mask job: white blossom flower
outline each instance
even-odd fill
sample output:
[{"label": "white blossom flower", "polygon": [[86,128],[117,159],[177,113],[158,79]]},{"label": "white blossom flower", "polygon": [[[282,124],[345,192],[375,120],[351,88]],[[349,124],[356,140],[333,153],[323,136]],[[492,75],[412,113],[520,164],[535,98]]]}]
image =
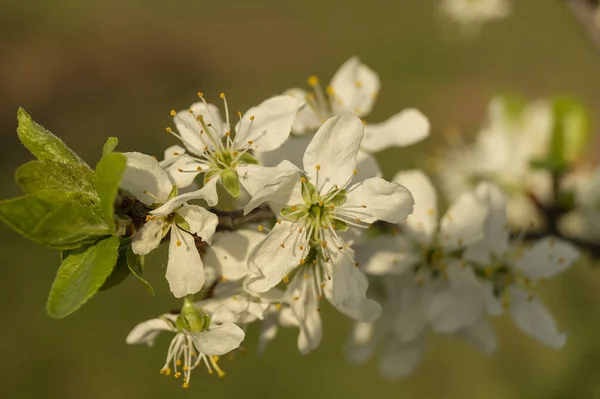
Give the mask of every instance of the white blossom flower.
[{"label": "white blossom flower", "polygon": [[[171,290],[175,297],[181,297],[198,292],[204,285],[205,279],[202,260],[196,246],[194,235],[198,236],[205,242],[210,244],[218,222],[217,216],[200,206],[182,203],[175,207],[169,207],[164,214],[155,215],[152,210],[144,225],[137,231],[132,240],[132,251],[139,255],[146,255],[158,247],[165,236],[170,232],[169,252],[166,275]],[[160,166],[157,160],[150,156],[135,152],[125,154],[127,158],[127,165],[120,186],[131,193],[140,201],[151,208],[155,208],[167,202],[173,193],[173,184],[169,176]]]},{"label": "white blossom flower", "polygon": [[[355,173],[356,159],[364,128],[359,119],[350,113],[329,119],[319,130],[304,154],[305,176],[300,177],[293,186],[286,184],[280,185],[275,193],[270,193],[270,199],[277,197],[286,199],[285,206],[281,211],[282,218],[259,245],[253,250],[249,260],[251,274],[247,286],[254,291],[263,292],[276,285],[306,260],[312,249],[317,248],[324,260],[338,259],[337,253],[352,259],[352,255],[343,238],[337,233],[350,228],[366,228],[377,220],[400,222],[411,212],[413,203],[410,193],[400,184],[387,182],[380,178],[373,178],[351,185]],[[265,168],[253,165],[248,165],[243,168],[250,174],[258,173]],[[358,298],[362,296],[357,292],[345,292],[349,297],[356,293]],[[341,278],[356,278],[342,272]],[[337,296],[334,282],[333,297]]]},{"label": "white blossom flower", "polygon": [[476,270],[485,290],[493,294],[492,300],[487,307],[489,313],[494,315],[502,313],[503,309],[509,310],[513,320],[520,329],[543,344],[556,349],[562,348],[566,341],[566,334],[559,332],[553,317],[539,299],[527,291],[543,280],[549,278],[567,269],[579,256],[579,251],[571,244],[554,237],[548,236],[537,241],[530,246],[525,246],[520,242],[510,243],[506,223],[505,199],[498,188],[490,184],[481,184],[476,191],[478,195],[490,203],[490,212],[485,224],[485,240],[470,246],[465,252],[464,257],[477,266]]},{"label": "white blossom flower", "polygon": [[157,336],[163,331],[175,333],[168,350],[166,359],[160,373],[167,376],[173,373],[176,378],[183,377],[183,387],[187,388],[190,384],[191,371],[203,363],[210,374],[217,373],[220,378],[226,375],[218,365],[219,356],[226,354],[239,347],[245,336],[244,331],[235,324],[228,321],[221,321],[219,316],[213,313],[211,318],[208,313],[194,309],[190,306],[184,305],[181,315],[165,314],[160,317],[140,323],[130,332],[126,339],[127,344],[145,344],[152,346]]},{"label": "white blossom flower", "polygon": [[[380,80],[378,74],[361,62],[358,57],[352,57],[340,67],[324,91],[317,77],[313,76],[307,80],[314,92],[307,92],[298,88],[290,89],[284,93],[306,102],[307,106],[298,111],[292,130],[295,134],[313,133],[330,117],[346,113],[353,113],[362,118],[368,115],[372,109],[380,88]],[[429,136],[429,121],[421,112],[413,108],[408,108],[394,115],[384,122],[374,124],[366,123],[365,130],[359,153],[358,167],[359,173],[364,173],[373,169],[374,173],[359,176],[365,178],[380,174],[377,162],[371,154],[392,147],[405,147],[416,143]],[[304,137],[292,137],[277,150],[259,154],[258,158],[263,166],[274,166],[282,160],[286,159],[298,166],[302,164],[301,156],[309,141]]]},{"label": "white blossom flower", "polygon": [[472,189],[481,181],[490,181],[499,185],[508,197],[508,222],[516,228],[528,228],[533,224],[540,224],[539,214],[529,195],[535,195],[538,200],[543,203],[550,201],[551,181],[548,172],[531,168],[532,161],[544,158],[550,147],[553,125],[552,107],[549,101],[539,100],[522,107],[506,98],[497,97],[490,102],[486,124],[472,145],[465,145],[455,141],[455,146],[435,160],[436,170],[445,193],[451,199],[455,199],[463,193]]},{"label": "white blossom flower", "polygon": [[[304,105],[302,101],[286,95],[269,98],[256,107],[252,107],[243,115],[238,112],[239,121],[235,126],[233,135],[227,102],[224,93],[220,94],[225,104],[225,123],[221,119],[219,110],[216,106],[205,101],[202,93],[198,94],[202,101],[192,105],[188,110],[177,112],[171,111],[178,132],[168,127],[167,131],[180,139],[187,150],[186,154],[175,150],[174,156],[184,157],[184,161],[171,161],[170,172],[178,186],[183,187],[190,184],[192,178],[199,174],[203,174],[204,187],[200,190],[184,194],[170,201],[179,204],[189,199],[204,198],[211,207],[218,203],[217,182],[221,182],[231,195],[235,197],[239,196],[240,189],[237,166],[247,163],[256,163],[250,152],[272,151],[280,146],[288,138],[296,113]],[[173,205],[169,202],[166,207]]]},{"label": "white blossom flower", "polygon": [[511,3],[507,0],[441,0],[439,11],[442,16],[454,22],[462,27],[465,33],[472,34],[477,34],[484,23],[505,18],[509,16],[511,12]]}]

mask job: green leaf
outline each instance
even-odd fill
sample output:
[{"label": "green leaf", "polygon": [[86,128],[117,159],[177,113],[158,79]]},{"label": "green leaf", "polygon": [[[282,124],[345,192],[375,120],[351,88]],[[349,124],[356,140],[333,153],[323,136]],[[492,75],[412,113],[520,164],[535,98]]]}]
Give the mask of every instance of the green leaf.
[{"label": "green leaf", "polygon": [[117,261],[120,238],[112,235],[87,248],[75,251],[69,255],[61,265],[51,289],[47,305],[47,312],[51,317],[61,318],[73,313],[96,293],[111,273]]},{"label": "green leaf", "polygon": [[239,178],[237,172],[233,169],[230,168],[223,171],[220,176],[221,180],[223,186],[232,197],[239,197],[240,193],[240,183]]},{"label": "green leaf", "polygon": [[127,262],[129,269],[134,276],[142,283],[143,287],[147,290],[150,295],[154,295],[154,290],[151,284],[147,280],[142,277],[143,269],[143,263],[144,257],[134,254],[130,247],[126,254],[127,258]]},{"label": "green leaf", "polygon": [[40,160],[45,160],[47,159],[62,163],[87,165],[75,152],[74,152],[64,144],[61,140],[39,124],[37,124],[23,108],[19,108],[17,117],[18,121],[18,125],[17,132],[20,139],[24,146],[35,156]]},{"label": "green leaf", "polygon": [[102,154],[104,156],[114,151],[114,150],[118,144],[118,139],[115,137],[109,137],[105,143],[103,147]]},{"label": "green leaf", "polygon": [[102,218],[97,207],[96,198],[80,193],[74,192],[70,193],[56,190],[42,190],[35,193],[3,201],[0,201],[0,219],[16,231],[33,241],[57,249],[72,249],[77,248],[111,232],[109,227]]},{"label": "green leaf", "polygon": [[95,184],[96,190],[100,199],[100,208],[102,216],[113,233],[116,228],[114,220],[114,204],[119,188],[121,179],[126,166],[127,161],[125,155],[121,153],[109,153],[101,158],[96,167]]},{"label": "green leaf", "polygon": [[94,173],[86,166],[79,164],[71,164],[61,163],[50,160],[44,160],[42,161],[31,161],[19,167],[16,173],[16,181],[26,193],[34,193],[41,190],[55,190],[84,193],[90,196],[97,197],[96,191],[93,184],[94,178]]}]

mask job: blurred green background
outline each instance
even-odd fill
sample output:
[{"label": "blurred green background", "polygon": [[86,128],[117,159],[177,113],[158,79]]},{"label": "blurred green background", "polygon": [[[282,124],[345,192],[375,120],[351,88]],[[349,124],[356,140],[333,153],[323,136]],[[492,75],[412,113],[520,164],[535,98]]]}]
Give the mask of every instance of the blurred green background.
[{"label": "blurred green background", "polygon": [[[401,167],[413,166],[440,141],[445,128],[457,127],[468,133],[477,129],[491,94],[515,89],[530,97],[569,92],[581,98],[592,112],[600,108],[600,56],[559,0],[517,0],[511,18],[485,26],[479,39],[467,41],[436,16],[436,0],[306,1],[172,1],[168,2],[56,0],[42,1],[4,0],[0,14],[0,174],[2,199],[20,194],[12,177],[16,167],[32,158],[15,136],[17,106],[21,106],[94,165],[107,136],[119,136],[121,151],[135,150],[157,155],[176,141],[163,131],[170,122],[169,110],[188,107],[199,89],[216,102],[219,92],[226,91],[232,111],[242,110],[292,86],[306,87],[306,76],[317,74],[326,82],[343,61],[355,54],[380,74],[383,87],[370,121],[380,121],[407,106],[416,106],[432,119],[432,138],[414,148],[387,151],[379,157],[388,178]],[[167,396],[273,398],[337,397],[356,398],[600,398],[600,272],[582,262],[541,290],[562,328],[572,332],[564,351],[549,350],[522,334],[505,319],[497,322],[502,348],[492,360],[458,342],[433,338],[421,368],[407,381],[389,382],[378,376],[375,361],[360,367],[348,365],[341,351],[350,323],[330,309],[324,311],[324,342],[312,355],[300,356],[296,349],[296,330],[284,330],[263,356],[256,354],[257,329],[251,329],[245,344],[250,353],[221,363],[228,375],[223,380],[196,370],[190,390],[182,390],[178,381],[159,375],[169,340],[164,336],[153,349],[125,346],[125,336],[136,323],[175,307],[164,280],[164,253],[156,255],[147,275],[159,293],[151,298],[134,279],[101,294],[65,320],[53,320],[45,315],[45,300],[59,262],[59,254],[33,245],[0,225],[2,260],[0,271],[0,355],[0,396],[4,398],[161,398]]]}]

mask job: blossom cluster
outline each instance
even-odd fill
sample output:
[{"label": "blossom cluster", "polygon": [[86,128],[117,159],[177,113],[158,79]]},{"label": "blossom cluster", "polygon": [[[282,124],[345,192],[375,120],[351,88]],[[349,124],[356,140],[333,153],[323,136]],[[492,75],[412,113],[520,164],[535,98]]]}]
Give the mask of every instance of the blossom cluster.
[{"label": "blossom cluster", "polygon": [[[147,255],[164,242],[169,246],[166,278],[174,296],[183,299],[182,309],[139,324],[130,333],[126,342],[152,344],[161,330],[174,333],[161,373],[182,378],[184,388],[190,385],[191,371],[201,365],[222,377],[218,356],[240,349],[249,325],[256,322],[261,326],[259,349],[263,351],[281,326],[298,328],[298,351],[305,355],[319,346],[323,333],[320,309],[324,300],[356,323],[345,347],[350,361],[363,362],[378,355],[381,374],[390,378],[404,378],[419,364],[429,332],[463,339],[486,353],[494,353],[499,344],[489,319],[508,313],[518,328],[548,347],[561,348],[567,339],[534,291],[535,287],[570,267],[580,254],[576,246],[551,234],[532,241],[511,230],[510,216],[520,207],[513,194],[525,195],[530,173],[529,163],[540,146],[540,135],[551,128],[544,126],[544,108],[535,102],[523,112],[518,127],[508,120],[501,100],[491,102],[491,120],[474,145],[450,149],[433,170],[453,202],[442,215],[434,183],[422,170],[400,170],[391,181],[383,179],[374,153],[390,147],[407,147],[428,137],[430,126],[427,118],[415,108],[402,110],[381,124],[364,121],[373,107],[380,88],[379,76],[355,56],[342,65],[325,88],[316,76],[308,79],[310,91],[294,88],[268,99],[231,120],[226,96],[221,93],[224,115],[199,92],[200,100],[181,112],[172,111],[174,126],[165,129],[180,142],[166,150],[163,162],[142,153],[126,153],[127,163],[120,185],[123,196],[135,201],[146,211],[144,221],[131,238],[131,248],[136,255]],[[240,209],[240,224],[222,223],[234,213],[221,210],[226,207]],[[531,131],[514,152],[512,135]],[[595,196],[600,197],[596,176]],[[493,157],[484,151],[494,148]],[[478,179],[469,177],[476,170]]]}]

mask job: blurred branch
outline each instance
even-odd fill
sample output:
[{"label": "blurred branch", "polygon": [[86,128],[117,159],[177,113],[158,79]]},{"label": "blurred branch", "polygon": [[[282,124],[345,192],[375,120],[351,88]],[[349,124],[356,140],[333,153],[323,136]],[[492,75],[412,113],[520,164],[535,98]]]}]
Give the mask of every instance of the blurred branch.
[{"label": "blurred branch", "polygon": [[596,47],[599,52],[600,50],[600,29],[594,19],[594,15],[597,9],[600,5],[600,0],[565,0],[566,5],[583,28],[586,34]]}]

